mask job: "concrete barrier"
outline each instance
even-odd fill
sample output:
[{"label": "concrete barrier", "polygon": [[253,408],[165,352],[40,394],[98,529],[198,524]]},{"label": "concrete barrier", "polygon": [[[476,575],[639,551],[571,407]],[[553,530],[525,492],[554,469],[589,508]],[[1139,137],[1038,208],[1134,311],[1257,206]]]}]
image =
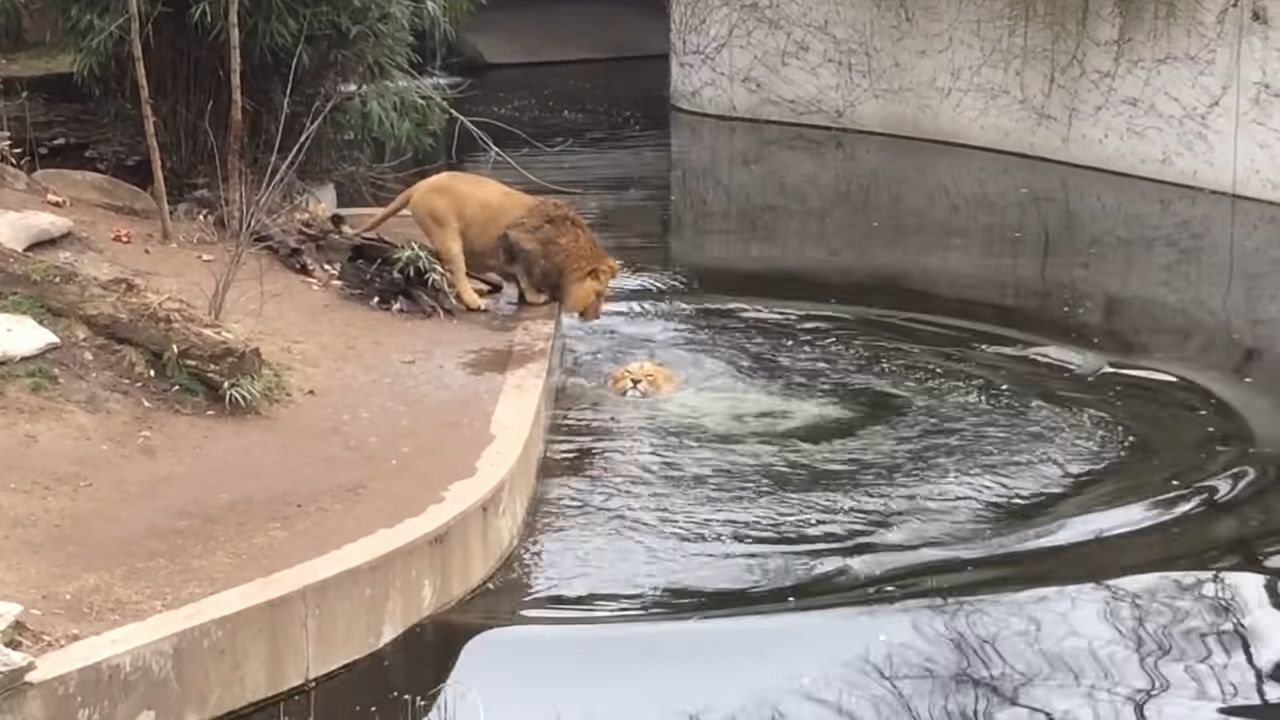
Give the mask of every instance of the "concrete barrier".
[{"label": "concrete barrier", "polygon": [[549,2],[538,0],[500,0],[486,3],[462,23],[458,30],[476,60],[487,65],[509,65],[662,56],[668,53],[668,33],[665,3],[660,0],[568,0]]},{"label": "concrete barrier", "polygon": [[306,562],[159,615],[78,642],[43,656],[23,685],[0,698],[0,720],[199,720],[225,714],[311,681],[377,649],[429,615],[451,606],[484,582],[515,546],[533,496],[559,361],[558,320],[528,320],[514,335],[514,352],[490,425],[493,440],[478,458],[474,475],[451,486],[442,500],[418,515]]},{"label": "concrete barrier", "polygon": [[1280,60],[1280,29],[1267,19],[1280,17],[1280,0],[1209,3],[1129,2],[1121,0],[996,0],[992,2],[825,0],[754,3],[725,0],[673,0],[671,4],[671,98],[677,107],[709,114],[837,127],[962,144],[1044,158],[1280,203],[1280,166],[1270,160],[1280,148],[1280,93],[1275,91]]}]

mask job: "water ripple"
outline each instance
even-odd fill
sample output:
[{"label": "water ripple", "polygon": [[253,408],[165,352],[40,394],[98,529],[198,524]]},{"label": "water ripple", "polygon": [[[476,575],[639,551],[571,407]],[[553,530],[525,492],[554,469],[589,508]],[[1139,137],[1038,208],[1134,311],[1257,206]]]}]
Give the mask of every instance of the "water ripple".
[{"label": "water ripple", "polygon": [[[529,618],[613,617],[727,607],[745,610],[773,603],[801,604],[909,573],[910,569],[1086,542],[1148,527],[1235,497],[1254,477],[1246,467],[1212,471],[1214,463],[1241,450],[1239,421],[1204,390],[1170,375],[1114,366],[1084,350],[1032,345],[992,329],[848,308],[765,304],[685,293],[689,283],[679,275],[632,267],[620,278],[618,299],[591,328],[568,322],[564,376],[544,467],[543,491],[530,537],[500,583],[518,584]],[[664,362],[681,375],[681,389],[668,397],[639,401],[611,396],[601,382],[610,368],[644,356]]]}]

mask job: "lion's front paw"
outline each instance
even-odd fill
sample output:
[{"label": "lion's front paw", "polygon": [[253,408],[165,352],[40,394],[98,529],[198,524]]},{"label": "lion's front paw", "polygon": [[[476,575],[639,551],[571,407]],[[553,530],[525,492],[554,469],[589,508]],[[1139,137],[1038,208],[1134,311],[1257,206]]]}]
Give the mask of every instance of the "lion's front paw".
[{"label": "lion's front paw", "polygon": [[479,297],[466,297],[460,299],[463,305],[469,310],[478,312],[487,310],[487,302]]},{"label": "lion's front paw", "polygon": [[527,290],[522,293],[521,299],[527,304],[532,305],[544,305],[550,302],[550,298],[547,294],[537,291],[531,290]]}]

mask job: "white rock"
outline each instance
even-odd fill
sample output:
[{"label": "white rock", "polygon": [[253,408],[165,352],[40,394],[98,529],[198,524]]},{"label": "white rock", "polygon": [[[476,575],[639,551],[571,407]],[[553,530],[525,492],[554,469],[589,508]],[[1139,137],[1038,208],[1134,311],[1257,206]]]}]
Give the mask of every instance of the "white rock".
[{"label": "white rock", "polygon": [[338,208],[336,187],[333,182],[312,182],[303,184],[302,201],[304,206],[312,209],[319,214],[326,214],[334,212]]},{"label": "white rock", "polygon": [[16,603],[0,601],[0,645],[5,645],[12,641],[18,617],[24,610],[23,606]]},{"label": "white rock", "polygon": [[29,316],[4,313],[0,313],[0,362],[18,360],[35,356],[57,347],[62,343],[58,337]]},{"label": "white rock", "polygon": [[35,660],[29,655],[0,646],[0,694],[21,683],[23,679],[36,665]]},{"label": "white rock", "polygon": [[69,219],[41,211],[10,211],[0,210],[0,245],[16,251],[21,252],[36,244],[56,239],[66,235],[71,232],[74,226],[73,222]]}]

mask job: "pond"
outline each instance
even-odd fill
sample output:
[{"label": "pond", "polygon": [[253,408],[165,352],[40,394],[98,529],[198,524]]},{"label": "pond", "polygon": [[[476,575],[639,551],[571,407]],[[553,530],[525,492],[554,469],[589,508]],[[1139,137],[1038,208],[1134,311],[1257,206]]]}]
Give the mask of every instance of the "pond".
[{"label": "pond", "polygon": [[[675,112],[667,107],[665,60],[496,69],[481,76],[463,111],[519,128],[538,144],[486,125],[528,174],[563,188],[625,265],[603,319],[589,325],[566,317],[564,362],[538,499],[521,546],[488,586],[463,604],[318,685],[241,717],[562,719],[597,718],[1250,717],[1280,694],[1280,491],[1276,483],[1280,442],[1279,208],[1188,189],[975,150],[827,130],[725,121]],[[601,384],[612,367],[649,356],[675,369],[682,386],[670,396],[642,400],[614,397]],[[464,165],[528,184],[519,170],[493,164],[471,145]]]}]

